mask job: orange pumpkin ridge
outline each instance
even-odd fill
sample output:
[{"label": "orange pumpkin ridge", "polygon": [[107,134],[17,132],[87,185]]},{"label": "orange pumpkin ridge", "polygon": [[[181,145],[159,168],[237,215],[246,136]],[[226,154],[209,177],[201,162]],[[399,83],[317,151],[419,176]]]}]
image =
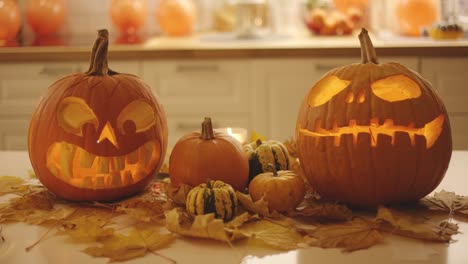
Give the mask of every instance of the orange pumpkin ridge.
[{"label": "orange pumpkin ridge", "polygon": [[452,145],[449,118],[442,101],[435,92],[428,81],[419,74],[397,63],[378,63],[378,58],[367,31],[363,29],[360,36],[362,62],[343,66],[330,71],[317,81],[303,101],[297,119],[296,134],[299,159],[309,182],[324,197],[357,206],[371,207],[383,204],[411,202],[420,199],[434,190],[443,178],[451,157]]},{"label": "orange pumpkin ridge", "polygon": [[112,201],[132,195],[144,189],[152,179],[163,163],[167,146],[167,126],[165,112],[158,98],[152,94],[150,87],[134,75],[118,73],[109,69],[107,60],[108,38],[108,30],[100,30],[92,51],[90,67],[87,72],[74,74],[63,78],[52,84],[38,105],[31,120],[28,139],[29,156],[34,170],[39,180],[52,192],[65,199],[80,201]]}]

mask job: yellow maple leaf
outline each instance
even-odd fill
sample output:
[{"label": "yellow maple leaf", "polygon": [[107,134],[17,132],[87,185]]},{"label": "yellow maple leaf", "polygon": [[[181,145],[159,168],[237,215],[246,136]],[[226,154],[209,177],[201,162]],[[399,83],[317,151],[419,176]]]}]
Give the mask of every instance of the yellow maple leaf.
[{"label": "yellow maple leaf", "polygon": [[442,242],[450,242],[453,235],[458,233],[458,225],[444,221],[441,223],[434,223],[425,218],[406,214],[384,207],[379,207],[376,219],[379,224],[379,229],[385,231],[395,234],[418,239]]},{"label": "yellow maple leaf", "polygon": [[238,191],[237,190],[236,195],[236,196],[241,206],[246,210],[255,214],[261,215],[262,216],[275,218],[280,217],[280,215],[277,211],[270,212],[268,206],[268,202],[263,199],[263,198],[255,202],[252,200],[250,195],[242,193]]},{"label": "yellow maple leaf", "polygon": [[24,179],[18,177],[10,176],[0,176],[0,196],[10,193],[12,193],[16,192],[19,187],[20,186],[25,183]]},{"label": "yellow maple leaf", "polygon": [[424,198],[420,200],[420,203],[426,207],[431,210],[442,211],[446,211],[450,213],[450,215],[454,214],[459,213],[466,215],[468,215],[468,196],[464,196],[458,195],[453,192],[450,192],[443,190],[439,192],[436,192],[433,196],[429,196]]},{"label": "yellow maple leaf", "polygon": [[155,199],[152,195],[148,194],[144,194],[139,196],[133,197],[124,201],[117,203],[116,212],[121,212],[126,214],[140,221],[147,222],[154,222],[161,221],[164,217],[163,203],[159,200]]},{"label": "yellow maple leaf", "polygon": [[69,220],[63,222],[59,231],[58,232],[59,235],[67,235],[71,239],[78,242],[92,242],[101,240],[111,236],[115,233],[113,228],[106,227],[107,224],[110,224],[110,220],[99,215],[93,214],[95,215],[85,215]]},{"label": "yellow maple leaf", "polygon": [[250,238],[250,241],[260,242],[276,249],[285,250],[289,250],[298,248],[303,241],[303,236],[297,232],[292,223],[287,221],[275,221],[264,219],[262,220],[248,223],[240,227],[239,230],[241,233]]},{"label": "yellow maple leaf", "polygon": [[325,220],[344,221],[351,220],[353,216],[352,212],[349,208],[344,205],[339,204],[335,203],[321,203],[315,202],[317,203],[311,203],[306,206],[299,208],[295,211],[289,212],[289,216],[296,217],[300,216],[313,218],[319,220]]},{"label": "yellow maple leaf", "polygon": [[183,210],[175,208],[166,214],[166,228],[171,232],[184,236],[213,239],[224,242],[228,242],[243,238],[247,237],[241,234],[232,226],[226,227],[223,220],[215,218],[213,214],[198,215],[193,218]]},{"label": "yellow maple leaf", "polygon": [[307,242],[309,245],[324,248],[343,248],[343,251],[349,252],[362,249],[366,249],[381,242],[384,239],[377,229],[377,224],[373,221],[357,218],[356,218],[351,221],[336,224],[322,225],[311,231],[306,230],[309,235]]},{"label": "yellow maple leaf", "polygon": [[188,193],[189,193],[192,188],[191,186],[185,184],[181,184],[181,185],[177,187],[173,187],[169,182],[166,186],[165,184],[166,189],[166,193],[169,198],[176,204],[178,205],[185,206],[186,201]]},{"label": "yellow maple leaf", "polygon": [[110,259],[110,261],[123,261],[143,256],[150,252],[155,253],[156,250],[166,247],[175,240],[173,234],[163,234],[153,230],[142,230],[134,228],[130,232],[128,236],[126,235],[115,233],[111,236],[99,242],[102,245],[98,246],[88,247],[82,251],[94,257],[105,257]]}]

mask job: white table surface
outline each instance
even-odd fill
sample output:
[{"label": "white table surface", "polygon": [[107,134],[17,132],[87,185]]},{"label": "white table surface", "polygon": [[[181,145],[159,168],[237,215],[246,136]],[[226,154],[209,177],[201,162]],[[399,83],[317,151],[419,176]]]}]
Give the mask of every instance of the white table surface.
[{"label": "white table surface", "polygon": [[[268,263],[272,264],[295,263],[414,263],[445,263],[468,264],[468,217],[455,219],[464,234],[459,234],[452,237],[458,241],[448,244],[425,242],[401,237],[386,235],[384,244],[377,245],[367,250],[362,250],[351,253],[343,253],[338,249],[309,248],[285,252],[277,251],[266,248],[252,248],[237,244],[232,247],[221,243],[196,239],[179,239],[168,248],[157,251],[181,263],[220,263],[224,264],[237,263]],[[72,244],[65,241],[64,237],[58,236],[49,236],[27,254],[24,249],[36,241],[45,233],[45,228],[20,223],[16,224],[3,224],[3,236],[8,239],[0,248],[0,264],[9,264],[36,263],[40,264],[51,263],[108,263],[106,258],[93,258],[79,251],[87,246],[83,244]],[[448,171],[444,179],[436,190],[454,191],[458,194],[468,196],[468,151],[454,151]],[[26,152],[0,152],[0,175],[7,175],[27,177],[27,172],[31,166]],[[126,262],[127,263],[170,263],[165,260],[149,254],[144,257]]]}]

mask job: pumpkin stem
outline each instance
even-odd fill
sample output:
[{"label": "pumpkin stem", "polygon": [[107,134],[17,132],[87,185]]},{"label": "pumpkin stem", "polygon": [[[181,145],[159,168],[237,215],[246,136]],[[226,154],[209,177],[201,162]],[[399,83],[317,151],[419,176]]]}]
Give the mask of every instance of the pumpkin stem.
[{"label": "pumpkin stem", "polygon": [[277,170],[275,166],[273,164],[269,163],[267,165],[267,169],[271,171],[273,174],[273,176],[278,176]]},{"label": "pumpkin stem", "polygon": [[108,68],[108,61],[107,57],[108,51],[108,45],[109,41],[108,39],[109,35],[107,29],[102,29],[98,31],[98,36],[93,46],[90,62],[90,66],[86,74],[93,76],[98,76],[113,75],[118,73],[113,71]]},{"label": "pumpkin stem", "polygon": [[262,140],[261,139],[257,139],[256,142],[257,147],[258,147],[262,144]]},{"label": "pumpkin stem", "polygon": [[214,138],[214,134],[212,125],[211,118],[206,116],[202,124],[201,138],[205,140],[209,140]]},{"label": "pumpkin stem", "polygon": [[370,38],[368,34],[368,31],[364,28],[362,28],[360,34],[358,35],[361,47],[361,54],[362,62],[363,64],[371,62],[375,64],[378,64],[378,60],[375,49]]},{"label": "pumpkin stem", "polygon": [[212,189],[213,188],[212,183],[213,182],[209,179],[208,178],[206,184],[207,188]]}]

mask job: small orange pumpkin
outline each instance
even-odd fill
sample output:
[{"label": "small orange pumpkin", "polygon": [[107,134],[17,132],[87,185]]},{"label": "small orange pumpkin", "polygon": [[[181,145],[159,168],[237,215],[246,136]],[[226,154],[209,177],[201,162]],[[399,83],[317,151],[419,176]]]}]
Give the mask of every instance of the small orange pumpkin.
[{"label": "small orange pumpkin", "polygon": [[169,163],[169,173],[172,185],[176,187],[183,183],[192,186],[197,186],[210,180],[220,180],[230,185],[237,190],[242,191],[246,188],[249,174],[248,163],[248,159],[240,143],[233,137],[227,134],[213,130],[211,120],[208,116],[202,124],[201,132],[193,132],[186,135],[179,139],[172,150]]},{"label": "small orange pumpkin", "polygon": [[107,64],[108,30],[100,30],[94,46],[89,70],[85,73],[78,73],[62,78],[53,84],[37,106],[30,123],[28,144],[31,163],[38,178],[50,191],[65,199],[80,201],[106,201],[119,199],[137,193],[147,186],[163,163],[167,145],[167,127],[165,113],[158,99],[152,93],[150,87],[134,75],[117,73],[109,69]]},{"label": "small orange pumpkin", "polygon": [[325,74],[311,89],[303,102],[299,112],[296,131],[298,157],[305,174],[311,184],[322,197],[358,206],[370,207],[382,204],[410,202],[420,199],[435,189],[442,179],[448,167],[452,151],[450,125],[447,112],[442,101],[428,82],[422,76],[398,63],[378,63],[376,53],[366,30],[364,28],[359,37],[361,44],[362,63],[348,65],[334,69]]},{"label": "small orange pumpkin", "polygon": [[304,181],[292,171],[284,170],[277,171],[274,165],[270,163],[266,167],[272,172],[266,172],[259,174],[253,178],[249,185],[249,194],[254,202],[263,199],[268,202],[268,207],[270,211],[286,212],[295,209],[304,198],[305,194],[305,190]]}]

